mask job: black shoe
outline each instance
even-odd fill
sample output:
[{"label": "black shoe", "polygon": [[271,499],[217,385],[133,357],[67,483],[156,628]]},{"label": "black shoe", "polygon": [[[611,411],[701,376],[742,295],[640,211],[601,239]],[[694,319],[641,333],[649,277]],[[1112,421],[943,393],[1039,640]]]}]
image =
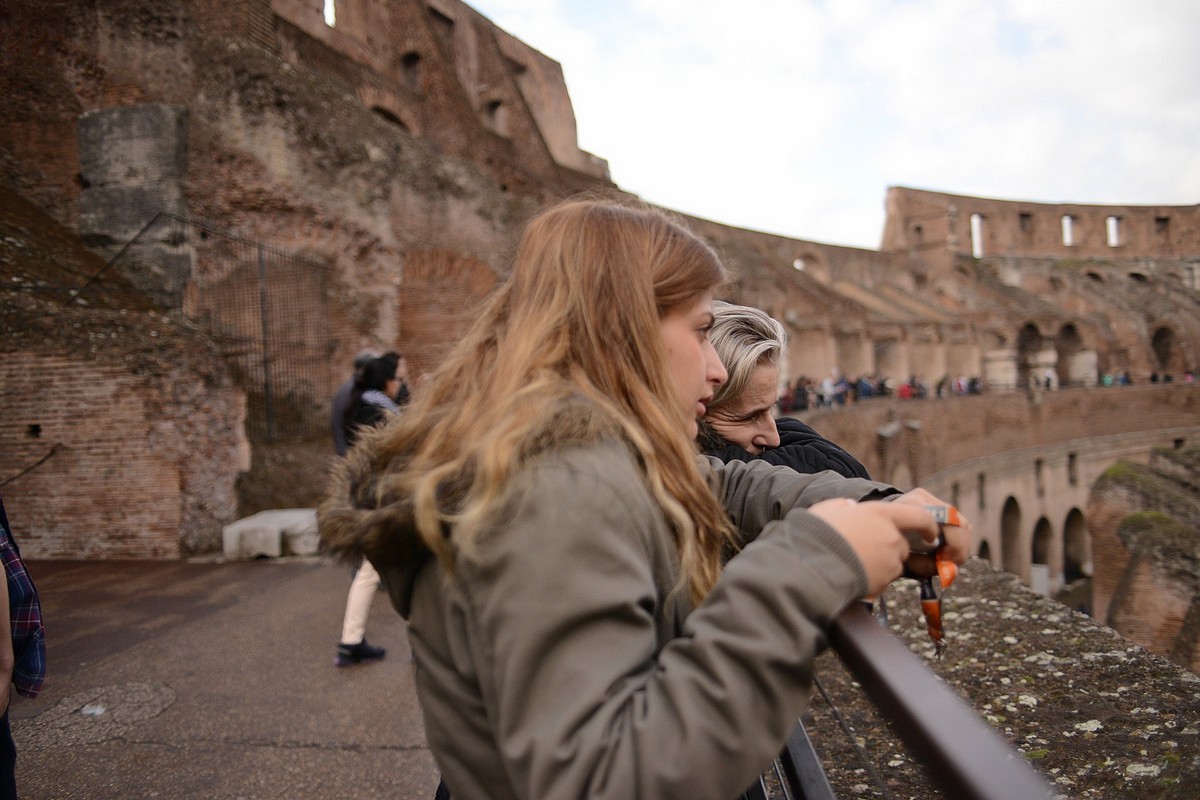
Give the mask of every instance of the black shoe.
[{"label": "black shoe", "polygon": [[362,642],[352,645],[338,644],[335,665],[339,667],[351,666],[355,664],[376,661],[385,657],[386,649],[372,646],[364,638]]}]

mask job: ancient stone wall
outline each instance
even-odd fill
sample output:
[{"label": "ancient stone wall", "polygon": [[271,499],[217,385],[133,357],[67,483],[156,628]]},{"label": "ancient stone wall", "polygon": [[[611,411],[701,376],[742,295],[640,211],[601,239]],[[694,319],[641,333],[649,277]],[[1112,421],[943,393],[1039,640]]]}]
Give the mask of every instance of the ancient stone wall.
[{"label": "ancient stone wall", "polygon": [[249,466],[249,450],[244,435],[244,401],[213,352],[202,365],[201,350],[174,362],[131,353],[129,339],[140,340],[141,332],[108,327],[76,314],[65,319],[97,344],[91,354],[72,348],[29,346],[9,340],[0,356],[0,449],[5,467],[3,492],[10,514],[21,521],[23,553],[32,558],[174,558],[219,547],[221,527],[236,518],[236,477]]},{"label": "ancient stone wall", "polygon": [[1195,534],[1200,528],[1200,503],[1197,499],[1200,481],[1200,448],[1193,447],[1176,450],[1155,450],[1148,464],[1118,462],[1093,485],[1087,511],[1096,567],[1093,579],[1093,607],[1096,618],[1111,625],[1121,634],[1194,670],[1200,670],[1200,663],[1194,659],[1198,646],[1195,618],[1200,597],[1200,541]]},{"label": "ancient stone wall", "polygon": [[1053,257],[1061,259],[1158,260],[1195,259],[1200,250],[1200,206],[1153,206],[1050,204],[971,197],[892,186],[887,193],[887,221],[880,250],[916,254],[936,272],[949,272],[957,256]]}]

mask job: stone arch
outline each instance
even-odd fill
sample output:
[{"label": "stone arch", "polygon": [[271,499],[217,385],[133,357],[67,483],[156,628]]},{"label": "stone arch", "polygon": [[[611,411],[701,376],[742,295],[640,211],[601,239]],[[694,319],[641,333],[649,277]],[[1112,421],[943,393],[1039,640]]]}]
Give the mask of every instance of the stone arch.
[{"label": "stone arch", "polygon": [[1063,578],[1066,584],[1091,575],[1091,569],[1089,546],[1089,539],[1085,517],[1079,508],[1072,508],[1065,519],[1063,529]]},{"label": "stone arch", "polygon": [[390,110],[386,108],[374,105],[371,109],[375,114],[388,122],[397,126],[406,131],[411,132],[406,124]]},{"label": "stone arch", "polygon": [[466,330],[481,304],[498,282],[498,276],[488,265],[470,256],[442,249],[412,252],[405,257],[398,304],[399,338],[395,348],[407,356],[411,374],[414,379],[436,367]]},{"label": "stone arch", "polygon": [[1055,346],[1058,356],[1055,368],[1059,387],[1071,386],[1080,382],[1080,376],[1072,367],[1077,361],[1078,356],[1084,348],[1083,340],[1076,326],[1072,323],[1067,323],[1062,326],[1056,339]]},{"label": "stone arch", "polygon": [[510,123],[510,110],[507,104],[499,99],[491,99],[484,102],[484,122],[489,129],[501,136],[506,138],[511,136]]},{"label": "stone arch", "polygon": [[1000,527],[1001,533],[1001,565],[1003,569],[1024,578],[1026,560],[1021,545],[1021,512],[1019,503],[1015,497],[1009,496],[1004,503],[1001,513]]},{"label": "stone arch", "polygon": [[1182,360],[1178,338],[1173,328],[1167,325],[1160,324],[1154,330],[1151,336],[1151,348],[1153,356],[1153,366],[1156,371],[1170,374],[1182,372]]},{"label": "stone arch", "polygon": [[362,103],[382,118],[402,128],[409,133],[421,134],[411,114],[407,112],[397,96],[393,92],[374,86],[364,85],[357,88],[357,96]]},{"label": "stone arch", "polygon": [[1051,566],[1051,552],[1054,534],[1052,525],[1046,517],[1040,517],[1035,525],[1032,536],[1030,546],[1031,563],[1030,568],[1030,585],[1037,591],[1044,593],[1049,593],[1052,581]]},{"label": "stone arch", "polygon": [[1043,336],[1035,323],[1028,322],[1018,330],[1017,339],[1017,386],[1023,388],[1029,385],[1031,373],[1031,367],[1037,356],[1044,348]]},{"label": "stone arch", "polygon": [[992,565],[992,558],[989,545],[987,540],[981,541],[977,550],[977,556]]}]

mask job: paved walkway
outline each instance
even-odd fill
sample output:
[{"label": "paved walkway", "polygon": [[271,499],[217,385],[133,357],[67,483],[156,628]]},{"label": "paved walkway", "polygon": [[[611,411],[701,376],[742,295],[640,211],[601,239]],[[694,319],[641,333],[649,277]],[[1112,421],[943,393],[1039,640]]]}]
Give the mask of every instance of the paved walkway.
[{"label": "paved walkway", "polygon": [[31,562],[30,569],[42,598],[48,633],[49,676],[38,700],[17,699],[11,712],[18,751],[18,784],[23,800],[130,798],[247,798],[258,799],[432,798],[437,774],[425,743],[403,622],[379,592],[368,625],[368,639],[389,649],[388,658],[375,664],[337,670],[332,662],[350,577],[348,569],[322,558],[234,563],[123,562]]}]

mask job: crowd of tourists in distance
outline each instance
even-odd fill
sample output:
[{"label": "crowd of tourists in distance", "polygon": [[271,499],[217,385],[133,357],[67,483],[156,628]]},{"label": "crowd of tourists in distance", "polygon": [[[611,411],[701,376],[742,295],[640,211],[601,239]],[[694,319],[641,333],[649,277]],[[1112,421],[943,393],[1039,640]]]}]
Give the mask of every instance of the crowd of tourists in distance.
[{"label": "crowd of tourists in distance", "polygon": [[834,374],[820,381],[802,375],[795,381],[782,387],[778,404],[784,413],[839,406],[876,397],[895,397],[899,399],[922,399],[932,396],[940,398],[981,393],[984,389],[983,381],[978,377],[942,377],[933,388],[920,376],[911,376],[908,381],[896,385],[889,377],[877,375],[864,375],[854,379]]}]

